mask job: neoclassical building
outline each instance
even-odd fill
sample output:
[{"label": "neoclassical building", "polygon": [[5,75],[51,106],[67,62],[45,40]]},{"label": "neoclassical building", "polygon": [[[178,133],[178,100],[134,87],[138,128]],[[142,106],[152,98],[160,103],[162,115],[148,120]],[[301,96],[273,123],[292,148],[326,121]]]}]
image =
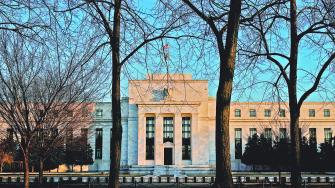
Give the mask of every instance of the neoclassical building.
[{"label": "neoclassical building", "polygon": [[[213,173],[215,169],[215,98],[208,96],[208,80],[193,80],[191,75],[185,74],[174,74],[170,75],[155,74],[147,76],[146,80],[129,80],[129,97],[122,99],[122,122],[123,132],[121,161],[122,171],[139,174],[171,174],[175,175],[186,174]],[[257,102],[233,102],[231,106],[230,125],[230,143],[232,167],[234,171],[248,170],[251,168],[241,163],[241,157],[249,136],[262,133],[269,139],[283,138],[289,134],[289,115],[287,103]],[[111,127],[111,102],[96,103],[94,124],[89,127],[89,141],[94,151],[94,164],[89,166],[90,171],[105,171],[109,170],[110,155]],[[335,124],[335,102],[322,103],[318,102],[307,102],[302,106],[300,122],[302,135],[314,139],[318,144],[330,140]]]}]

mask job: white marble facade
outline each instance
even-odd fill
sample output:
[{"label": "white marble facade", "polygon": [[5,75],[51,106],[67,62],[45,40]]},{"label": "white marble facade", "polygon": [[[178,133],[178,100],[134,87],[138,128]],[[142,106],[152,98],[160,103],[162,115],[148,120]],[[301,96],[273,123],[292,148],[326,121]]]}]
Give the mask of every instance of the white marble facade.
[{"label": "white marble facade", "polygon": [[[167,174],[177,175],[182,174],[205,174],[214,173],[215,169],[215,98],[208,96],[208,82],[204,80],[193,80],[191,75],[183,74],[176,74],[168,76],[159,74],[150,75],[144,80],[135,80],[129,81],[129,97],[122,98],[122,128],[123,126],[121,165],[123,173],[152,174],[158,175]],[[232,167],[235,172],[252,169],[242,164],[240,159],[235,154],[235,131],[241,129],[242,151],[243,151],[252,127],[259,133],[266,128],[271,128],[274,137],[279,128],[288,128],[288,110],[286,102],[281,104],[265,102],[234,102],[231,106],[230,135],[230,143]],[[111,115],[111,102],[102,102],[95,105],[96,117],[94,122],[89,128],[89,141],[94,151],[93,154],[94,164],[89,166],[89,171],[108,171],[110,162],[110,135],[112,126]],[[310,102],[303,105],[301,118],[302,134],[308,137],[308,131],[311,127],[316,130],[316,139],[318,143],[323,142],[326,134],[331,134],[335,124],[335,103],[331,102],[327,103]],[[182,156],[182,121],[184,117],[190,118],[190,131],[191,135],[190,142],[191,151],[190,158],[184,160]],[[155,119],[154,130],[154,158],[147,159],[146,155],[147,116]],[[163,141],[163,122],[166,117],[173,119],[173,142]],[[96,151],[97,129],[102,129],[102,157],[96,157]],[[172,165],[163,165],[168,161],[164,157],[172,155]],[[270,116],[264,116],[265,110],[272,110]],[[283,115],[278,116],[278,109],[284,109]],[[255,118],[249,114],[252,110],[256,111]],[[316,110],[313,118],[309,114],[311,110]],[[173,153],[165,153],[167,147]],[[325,115],[327,110],[330,111],[329,117]],[[236,111],[240,111],[239,116]]]}]

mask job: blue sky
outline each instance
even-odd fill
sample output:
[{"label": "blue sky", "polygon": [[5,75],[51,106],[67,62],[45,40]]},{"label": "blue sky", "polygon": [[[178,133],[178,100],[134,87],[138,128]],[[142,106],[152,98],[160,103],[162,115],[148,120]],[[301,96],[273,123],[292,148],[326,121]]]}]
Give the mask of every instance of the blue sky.
[{"label": "blue sky", "polygon": [[[209,96],[215,96],[218,84],[218,69],[219,61],[215,46],[208,47],[207,50],[211,50],[211,54],[206,54],[201,58],[195,58],[195,56],[183,54],[181,58],[177,43],[174,41],[163,40],[162,45],[169,44],[169,51],[170,57],[169,61],[170,67],[170,73],[180,73],[180,72],[193,74],[194,79],[209,80]],[[309,78],[305,78],[307,70],[308,71],[316,74],[320,67],[317,64],[322,56],[326,56],[321,53],[315,47],[311,47],[309,43],[301,43],[299,50],[299,68],[298,77],[300,78],[299,85],[300,92],[297,95],[301,95],[303,91],[310,87],[312,83]],[[232,100],[235,101],[256,101],[271,100],[270,96],[272,88],[263,86],[265,84],[257,84],[241,92],[242,91],[234,90]],[[166,68],[156,65],[162,63],[162,57],[153,55],[148,62],[149,65],[155,65],[155,68],[150,69],[150,73],[166,73]],[[334,95],[330,92],[321,91],[313,94],[306,101],[318,101],[333,100]],[[131,70],[131,67],[136,67],[137,71],[132,76],[133,79],[144,79],[146,74],[148,73],[143,67],[144,66],[139,64],[128,66],[127,70]],[[250,73],[245,73],[252,77],[257,77],[257,81],[272,81],[271,79],[276,78],[276,74],[258,71],[256,75],[250,75]],[[329,71],[330,68],[326,71],[327,79],[323,79],[321,86],[325,88],[333,88],[332,82],[334,81],[334,74]],[[145,11],[149,11],[149,9],[153,7],[156,1],[152,0],[141,1],[137,0],[137,4]],[[122,95],[127,97],[127,82],[128,78],[124,77],[122,81],[123,90]],[[238,88],[238,82],[248,77],[241,76],[239,71],[237,68],[235,82],[236,88]],[[288,36],[287,30],[286,29],[280,32],[286,40]],[[265,61],[260,63],[262,64],[260,69],[267,67],[270,62]],[[284,95],[287,95],[285,84],[282,90],[283,94],[283,100],[287,100]],[[269,40],[274,45],[276,47],[275,40]],[[278,59],[284,65],[286,62],[282,59]],[[334,49],[334,47],[330,45],[330,49]],[[237,64],[241,63],[237,58]],[[204,70],[210,66],[209,70]],[[195,51],[194,54],[200,53]]]}]

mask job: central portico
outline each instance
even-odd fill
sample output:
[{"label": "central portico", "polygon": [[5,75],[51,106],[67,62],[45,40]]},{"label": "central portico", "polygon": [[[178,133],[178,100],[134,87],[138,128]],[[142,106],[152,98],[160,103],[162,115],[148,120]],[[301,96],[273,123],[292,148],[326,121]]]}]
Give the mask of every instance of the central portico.
[{"label": "central portico", "polygon": [[[164,106],[152,105],[139,105],[138,110],[139,123],[138,126],[138,165],[175,165],[179,166],[192,164],[192,160],[196,159],[197,157],[192,148],[195,144],[196,139],[192,139],[191,133],[197,132],[198,112],[198,104],[191,105],[194,107],[173,104],[173,106],[166,104]],[[145,142],[151,142],[153,139],[153,145]],[[153,155],[149,154],[153,151]],[[184,124],[184,130],[182,129]],[[184,138],[184,144],[182,143]],[[182,150],[184,145],[184,151]],[[182,158],[184,153],[184,159]]]},{"label": "central portico", "polygon": [[137,150],[138,166],[152,166],[156,167],[167,166],[179,168],[195,165],[208,165],[210,160],[210,151],[208,147],[209,143],[214,140],[207,139],[211,131],[213,123],[205,124],[215,119],[208,116],[208,100],[207,81],[199,80],[193,81],[191,75],[180,74],[168,75],[154,75],[148,75],[147,80],[142,80],[130,81],[129,92],[129,105],[133,104],[137,106],[138,120]]}]

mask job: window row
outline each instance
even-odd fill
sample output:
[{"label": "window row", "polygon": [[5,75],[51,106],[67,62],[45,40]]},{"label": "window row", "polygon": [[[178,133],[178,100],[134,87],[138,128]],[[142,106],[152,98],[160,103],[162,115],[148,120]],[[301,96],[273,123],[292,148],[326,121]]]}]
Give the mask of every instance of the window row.
[{"label": "window row", "polygon": [[[240,128],[235,128],[235,139],[234,137],[235,143],[235,159],[241,159],[242,157],[242,129]],[[309,139],[310,143],[318,144],[317,143],[317,136],[316,128],[309,128]],[[324,141],[325,143],[329,143],[331,142],[333,137],[331,128],[324,128]],[[268,139],[270,143],[272,143],[273,135],[272,137],[273,132],[271,128],[265,128],[264,131],[264,138]],[[279,140],[284,140],[288,137],[288,133],[286,128],[279,128],[279,131],[278,136]],[[250,128],[249,131],[249,137],[253,137],[251,136],[257,135],[257,129],[255,128]],[[299,130],[299,134],[301,135],[301,127]]]},{"label": "window row", "polygon": [[[257,117],[257,114],[256,109],[249,109],[249,117]],[[272,111],[271,109],[264,109],[264,117],[271,117]],[[279,109],[278,113],[279,117],[286,117],[286,113],[285,109]],[[315,109],[309,109],[308,113],[309,117],[315,117],[316,113]],[[235,109],[234,114],[235,117],[241,117],[241,109]],[[330,109],[324,109],[323,114],[324,117],[330,117]]]},{"label": "window row", "polygon": [[[182,160],[191,160],[191,117],[183,117],[182,120]],[[147,117],[146,120],[146,160],[154,160],[155,152],[155,117]],[[172,142],[173,144],[174,138],[174,124],[173,117],[164,117],[163,122],[163,143],[168,142]],[[102,159],[103,139],[103,128],[97,128],[95,134],[95,159]],[[111,136],[112,134],[112,128],[111,130]]]},{"label": "window row", "polygon": [[[191,160],[191,118],[189,117],[182,117],[182,159],[185,160]],[[155,156],[154,152],[155,140],[154,136],[155,134],[155,118],[153,117],[147,117],[146,120],[146,160],[154,160],[154,156]],[[174,143],[174,122],[173,117],[164,117],[163,120],[163,143],[168,142]]]}]

